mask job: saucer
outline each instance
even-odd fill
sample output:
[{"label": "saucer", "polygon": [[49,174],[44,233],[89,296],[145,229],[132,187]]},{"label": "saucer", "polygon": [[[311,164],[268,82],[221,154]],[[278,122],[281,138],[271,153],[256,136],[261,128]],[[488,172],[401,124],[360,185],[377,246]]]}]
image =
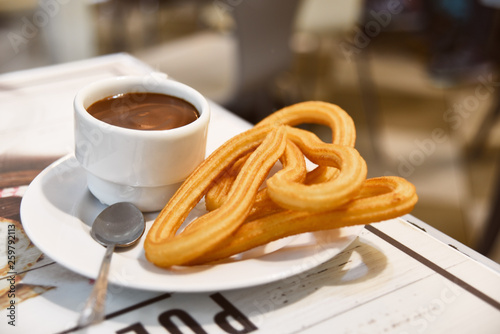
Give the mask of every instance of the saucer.
[{"label": "saucer", "polygon": [[[333,230],[302,234],[277,241],[268,245],[245,253],[236,259],[217,264],[167,269],[159,268],[147,261],[144,254],[143,245],[147,230],[138,244],[131,248],[116,251],[112,259],[109,276],[110,283],[129,288],[156,291],[200,292],[217,291],[249,287],[281,280],[313,268],[336,256],[355,240],[364,226],[354,226]],[[70,270],[90,278],[96,278],[105,249],[90,237],[90,227],[95,218],[105,207],[90,192],[87,187],[86,174],[73,155],[68,155],[53,163],[35,178],[26,191],[21,204],[21,216],[24,229],[29,238],[44,254]],[[204,204],[200,203],[191,213],[188,220],[205,213]],[[147,213],[145,217],[149,229],[158,213]]]}]

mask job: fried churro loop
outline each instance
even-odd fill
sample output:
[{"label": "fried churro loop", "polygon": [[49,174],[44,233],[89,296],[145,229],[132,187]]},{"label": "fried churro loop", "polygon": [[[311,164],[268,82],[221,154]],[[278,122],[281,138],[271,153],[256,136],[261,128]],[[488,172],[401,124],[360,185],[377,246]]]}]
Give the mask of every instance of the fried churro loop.
[{"label": "fried churro loop", "polygon": [[298,146],[307,158],[318,165],[334,167],[339,170],[339,174],[334,178],[326,182],[308,185],[281,177],[278,173],[273,176],[267,181],[268,193],[273,201],[284,208],[296,210],[323,211],[332,209],[347,202],[360,188],[367,175],[366,163],[355,149],[351,147],[324,143],[318,137],[311,133],[300,129],[287,127],[287,137]]},{"label": "fried churro loop", "polygon": [[[354,124],[348,114],[337,106],[322,102],[304,102],[281,109],[263,120],[253,128],[229,140],[210,155],[185,181],[157,217],[146,238],[144,246],[147,259],[159,267],[200,264],[228,257],[275,240],[291,235],[383,220],[396,217],[411,211],[417,199],[413,185],[404,179],[393,177],[385,177],[366,180],[367,170],[366,163],[354,147],[355,137]],[[332,134],[332,143],[326,143],[310,132],[293,127],[302,123],[318,123],[330,127]],[[208,212],[190,223],[182,232],[178,231],[190,212],[204,196]],[[318,166],[307,173],[305,162],[306,158]],[[281,161],[282,169],[268,177],[271,169]]]},{"label": "fried churro loop", "polygon": [[[211,211],[221,206],[228,197],[232,185],[247,156],[245,156],[237,161],[232,165],[212,184],[205,197],[205,201],[207,210]],[[303,182],[306,178],[307,171],[304,156],[297,146],[292,142],[288,140],[284,155],[280,159],[284,168],[276,172],[279,176],[287,180],[298,182]],[[275,207],[271,201],[267,193],[267,188],[262,188],[257,195],[255,204],[251,214],[262,214],[268,211],[266,208]]]},{"label": "fried churro loop", "polygon": [[[292,168],[286,168],[280,171],[267,180],[267,194],[272,200],[283,208],[297,210],[323,211],[332,209],[347,202],[359,189],[366,177],[367,171],[366,163],[355,149],[350,147],[324,143],[314,133],[286,126],[287,135],[290,140],[295,143],[308,159],[321,166],[333,167],[338,170],[337,176],[324,182],[313,184],[304,184],[303,179],[295,176]],[[326,178],[316,171],[316,177]],[[209,197],[208,202],[213,203]],[[326,168],[322,171],[326,173]]]},{"label": "fried churro loop", "polygon": [[356,136],[355,126],[351,117],[342,109],[336,105],[330,103],[315,101],[308,101],[288,106],[277,111],[267,117],[257,124],[256,127],[283,125],[287,125],[292,126],[309,123],[326,125],[332,130],[332,143],[344,146],[354,147]]},{"label": "fried churro loop", "polygon": [[214,251],[206,254],[189,264],[191,265],[205,263],[223,259],[285,237],[307,232],[311,232],[369,223],[398,217],[410,211],[417,201],[417,197],[414,186],[403,178],[395,177],[380,177],[366,180],[357,196],[343,206],[333,210],[321,212],[298,211],[288,210],[245,223],[230,237]]},{"label": "fried churro loop", "polygon": [[[332,144],[325,143],[312,133],[295,128],[287,127],[291,140],[298,145],[307,157],[316,164],[334,167],[343,171],[336,181],[330,178],[329,182],[319,185],[310,185],[302,184],[302,180],[294,180],[288,173],[278,173],[267,181],[268,193],[274,202],[287,209],[308,210],[318,211],[332,209],[346,201],[346,196],[357,191],[366,176],[366,164],[354,147],[356,133],[353,120],[344,110],[333,104],[315,101],[300,103],[286,107],[270,115],[256,125],[257,128],[284,125],[292,126],[307,123],[323,124],[329,127],[332,133]],[[228,177],[213,185],[206,199],[207,210],[211,210],[219,205],[228,197],[221,194],[226,193],[232,178]],[[326,168],[316,171],[316,177],[326,179],[327,175],[320,174],[330,172]],[[266,199],[261,206],[268,208],[272,207]],[[219,196],[217,204],[215,201],[215,193]]]},{"label": "fried churro loop", "polygon": [[[296,181],[301,180],[305,180],[306,176],[306,169],[304,157],[298,147],[288,140],[284,154],[281,158],[284,168],[277,172],[281,174],[285,178]],[[212,211],[217,209],[224,204],[226,200],[230,197],[230,192],[233,185],[232,183],[237,175],[235,171],[239,172],[247,156],[243,157],[229,167],[229,172],[223,173],[223,177],[217,179],[225,183],[225,188],[213,187],[208,191],[205,197],[206,202],[210,200],[212,202],[210,205],[206,203],[207,210]],[[247,220],[252,220],[284,210],[273,202],[267,193],[267,188],[262,188],[256,195],[253,207],[247,217]],[[203,228],[204,224],[211,223],[211,211],[202,218],[195,222],[186,226],[185,231],[191,231],[195,228]],[[213,189],[217,188],[217,194],[212,194],[212,198],[207,198]]]},{"label": "fried churro loop", "polygon": [[[177,231],[187,216],[189,212],[203,196],[211,178],[199,176],[208,173],[216,176],[219,172],[211,169],[221,162],[220,158],[232,158],[233,161],[247,151],[241,147],[254,146],[249,137],[255,137],[258,141],[263,134],[257,131],[249,136],[241,136],[229,142],[224,149],[219,151],[203,163],[197,171],[190,176],[160,213],[147,236],[144,246],[147,259],[157,265],[163,267],[183,264],[194,259],[210,250],[236,230],[244,221],[250,210],[260,185],[266,177],[269,171],[285,150],[286,140],[283,127],[279,127],[268,134],[262,143],[248,158],[235,181],[228,200],[216,211],[211,212],[210,218],[217,224],[206,224],[203,230],[197,229],[176,235]],[[236,189],[245,189],[245,191],[236,191]],[[203,216],[197,219],[207,219]]]}]

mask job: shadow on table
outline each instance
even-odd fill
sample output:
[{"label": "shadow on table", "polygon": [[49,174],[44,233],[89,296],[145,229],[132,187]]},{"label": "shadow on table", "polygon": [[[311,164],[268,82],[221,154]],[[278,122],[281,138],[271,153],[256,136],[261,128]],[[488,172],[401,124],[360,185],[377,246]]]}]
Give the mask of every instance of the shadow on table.
[{"label": "shadow on table", "polygon": [[[389,264],[384,253],[377,248],[357,238],[351,245],[332,259],[316,267],[299,274],[257,287],[232,291],[226,293],[230,300],[237,300],[239,305],[244,305],[247,313],[256,315],[254,319],[264,321],[273,314],[305,299],[309,299],[312,304],[315,297],[324,303],[335,307],[336,303],[350,294],[354,295],[358,293],[358,289],[343,289],[348,285],[356,285],[374,279],[383,274]],[[295,308],[291,308],[289,312],[295,312]]]},{"label": "shadow on table", "polygon": [[[360,241],[359,238],[351,244],[351,247],[332,260],[330,266],[329,264],[330,271],[336,269],[337,271],[332,275],[328,281],[328,285],[342,285],[353,284],[369,280],[379,275],[387,266],[387,258],[383,252],[367,243]],[[357,261],[352,259],[353,255],[359,255],[359,260]],[[334,262],[337,267],[332,266]]]},{"label": "shadow on table", "polygon": [[351,245],[332,259],[320,265],[305,272],[284,280],[280,284],[295,281],[296,285],[300,283],[300,287],[309,290],[314,291],[324,286],[334,286],[355,284],[369,280],[381,274],[387,266],[387,258],[383,252],[367,243],[363,242],[358,237]]}]

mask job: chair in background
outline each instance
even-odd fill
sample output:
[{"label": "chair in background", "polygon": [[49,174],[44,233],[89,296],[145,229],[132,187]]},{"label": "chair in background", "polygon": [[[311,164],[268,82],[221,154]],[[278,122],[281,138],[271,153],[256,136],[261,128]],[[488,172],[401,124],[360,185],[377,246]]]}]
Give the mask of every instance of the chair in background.
[{"label": "chair in background", "polygon": [[500,236],[500,173],[497,172],[493,196],[490,205],[491,209],[488,213],[487,219],[482,233],[475,248],[480,253],[487,256],[493,249],[496,243]]},{"label": "chair in background", "polygon": [[204,30],[161,45],[143,50],[134,55],[157,69],[197,89],[211,99],[251,122],[255,122],[272,111],[273,105],[269,91],[269,87],[277,75],[290,67],[293,54],[290,48],[290,41],[299,0],[247,0],[249,1],[215,2],[206,4],[211,10],[215,20],[225,20],[228,15],[235,24],[227,31]]},{"label": "chair in background", "polygon": [[4,72],[8,72],[25,68],[31,65],[43,65],[43,61],[36,62],[37,58],[34,54],[42,48],[38,34],[30,30],[28,38],[23,36],[22,30],[26,18],[31,18],[38,7],[38,0],[0,0],[0,34],[2,37],[0,40],[0,73]]},{"label": "chair in background", "polygon": [[[339,0],[306,0],[302,2],[300,14],[297,20],[297,25],[296,30],[302,34],[318,37],[318,52],[332,54],[338,52],[339,44],[347,36],[351,36],[355,30],[356,24],[363,24],[363,14],[366,4],[366,0],[353,0],[349,1]],[[350,57],[356,68],[363,112],[367,123],[367,127],[373,154],[375,158],[379,158],[381,153],[379,142],[380,141],[379,124],[380,115],[378,99],[375,84],[372,79],[372,73],[369,54],[371,50],[367,47]],[[320,98],[324,95],[328,98],[335,100],[335,93],[322,92],[318,92]],[[334,69],[327,67],[319,70],[322,71],[329,71],[330,75],[334,75]],[[331,90],[331,86],[326,88]],[[313,92],[313,98],[316,96]]]},{"label": "chair in background", "polygon": [[[497,170],[495,184],[492,197],[490,203],[490,210],[486,219],[483,232],[479,239],[476,247],[477,251],[485,255],[489,255],[493,251],[495,244],[500,242],[500,169],[497,165]],[[500,90],[496,86],[493,105],[483,120],[473,140],[469,149],[469,157],[476,158],[482,153],[489,135],[494,125],[500,118]],[[490,43],[493,49],[494,59],[498,59],[500,52],[498,44],[498,40],[500,36],[498,27],[500,23],[499,17],[500,13],[500,0],[481,0],[480,3],[484,6],[492,8],[496,11],[493,25],[495,28],[494,35]],[[495,66],[499,66],[497,60]]]},{"label": "chair in background", "polygon": [[241,1],[234,9],[233,15],[235,23],[235,28],[234,32],[236,40],[238,65],[236,71],[236,80],[230,98],[223,104],[234,112],[254,123],[266,116],[274,110],[271,94],[273,82],[280,73],[289,69],[292,63],[293,53],[291,49],[291,42],[299,0],[252,0],[250,1]]},{"label": "chair in background", "polygon": [[[140,59],[175,78],[194,87],[210,98],[251,122],[255,122],[285,104],[293,103],[301,100],[323,98],[315,94],[310,94],[311,88],[305,91],[296,90],[291,94],[283,93],[280,79],[290,70],[297,54],[294,41],[297,35],[309,35],[321,40],[320,48],[329,43],[331,37],[348,32],[356,23],[362,10],[363,0],[346,1],[342,0],[249,0],[228,2],[224,1],[201,3],[200,7],[204,6],[209,9],[211,26],[223,25],[223,31],[205,30],[139,52],[134,54]],[[324,76],[332,75],[331,67],[319,62],[312,65],[318,67],[315,75]],[[364,85],[365,97],[369,98],[369,86]],[[329,54],[330,61],[333,55]]]}]

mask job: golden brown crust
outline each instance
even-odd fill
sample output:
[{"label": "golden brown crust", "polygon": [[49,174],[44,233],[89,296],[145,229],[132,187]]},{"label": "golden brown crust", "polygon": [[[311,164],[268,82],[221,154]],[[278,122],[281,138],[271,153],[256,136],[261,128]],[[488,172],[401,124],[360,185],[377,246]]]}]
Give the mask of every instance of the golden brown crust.
[{"label": "golden brown crust", "polygon": [[287,210],[252,221],[246,222],[237,231],[215,250],[193,261],[190,265],[205,263],[226,258],[279,239],[300,233],[318,231],[342,227],[369,223],[398,217],[412,210],[417,201],[417,197],[414,186],[403,178],[395,177],[381,177],[366,180],[359,194],[348,203],[343,206],[330,211],[316,212]]},{"label": "golden brown crust", "polygon": [[[367,168],[365,162],[354,147],[355,129],[351,117],[337,106],[322,102],[304,102],[281,109],[268,117],[251,129],[229,140],[208,157],[187,179],[158,216],[146,238],[144,246],[147,259],[159,267],[200,264],[228,257],[275,240],[291,235],[383,220],[396,217],[411,211],[417,200],[414,186],[406,180],[396,177],[385,177],[366,180]],[[292,127],[301,123],[319,123],[330,127],[332,131],[332,143],[326,143],[310,132]],[[209,212],[193,221],[181,233],[177,232],[189,213],[204,196]],[[283,168],[268,178],[268,174],[279,159]],[[318,166],[311,171],[306,172],[305,157]]]},{"label": "golden brown crust", "polygon": [[237,177],[229,194],[228,199],[221,207],[198,219],[203,221],[209,219],[215,223],[205,225],[203,229],[195,229],[176,235],[177,231],[190,211],[204,194],[211,178],[207,179],[206,174],[219,174],[211,169],[223,160],[214,159],[233,155],[233,160],[237,159],[242,154],[225,154],[241,151],[240,147],[251,146],[254,135],[258,138],[262,136],[254,133],[250,136],[240,137],[225,148],[221,154],[216,154],[206,160],[198,170],[188,178],[157,218],[147,236],[144,246],[147,259],[157,265],[163,267],[183,264],[209,251],[230,235],[243,223],[251,208],[258,190],[270,170],[285,150],[286,140],[283,127],[278,127],[268,133],[262,143],[248,158]]}]

